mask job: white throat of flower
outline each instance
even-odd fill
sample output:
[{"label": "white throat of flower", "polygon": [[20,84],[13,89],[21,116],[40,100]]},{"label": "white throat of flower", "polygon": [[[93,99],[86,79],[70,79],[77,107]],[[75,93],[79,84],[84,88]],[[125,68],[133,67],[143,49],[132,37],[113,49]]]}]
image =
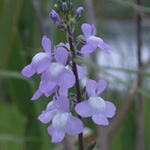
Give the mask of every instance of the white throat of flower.
[{"label": "white throat of flower", "polygon": [[66,111],[65,113],[60,113],[56,115],[53,119],[52,123],[53,127],[57,130],[61,130],[64,129],[65,125],[66,126],[68,119],[69,115]]},{"label": "white throat of flower", "polygon": [[49,72],[50,72],[52,77],[57,77],[64,68],[65,68],[62,64],[58,63],[53,63],[50,68]]},{"label": "white throat of flower", "polygon": [[99,97],[93,96],[95,97],[90,97],[90,99],[89,99],[91,107],[96,111],[94,112],[99,112],[104,113],[106,110],[106,105],[104,100],[100,97]]}]

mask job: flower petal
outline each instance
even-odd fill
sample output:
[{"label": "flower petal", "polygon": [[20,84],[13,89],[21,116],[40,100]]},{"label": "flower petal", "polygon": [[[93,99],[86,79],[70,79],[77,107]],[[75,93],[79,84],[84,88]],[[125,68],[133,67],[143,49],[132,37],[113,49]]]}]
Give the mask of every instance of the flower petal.
[{"label": "flower petal", "polygon": [[86,45],[84,45],[81,49],[81,53],[83,54],[90,53],[94,51],[90,46]]},{"label": "flower petal", "polygon": [[83,125],[82,121],[78,118],[77,117],[73,117],[71,114],[68,119],[67,125],[66,125],[65,129],[66,133],[68,133],[70,135],[74,136],[81,133],[83,130]]},{"label": "flower petal", "polygon": [[109,122],[105,115],[101,115],[99,112],[98,114],[94,114],[92,117],[93,122],[99,125],[108,125],[109,123]]},{"label": "flower petal", "polygon": [[60,87],[59,90],[59,95],[62,96],[66,96],[67,98],[68,94],[68,89]]},{"label": "flower petal", "polygon": [[36,70],[38,74],[46,70],[47,68],[51,63],[51,56],[49,54],[42,52],[38,53],[33,57],[33,58],[31,63],[32,67]]},{"label": "flower petal", "polygon": [[106,111],[105,115],[109,118],[112,118],[115,114],[116,108],[114,104],[108,101],[105,101],[106,107]]},{"label": "flower petal", "polygon": [[60,112],[56,109],[52,110],[46,110],[42,111],[42,113],[38,118],[41,122],[46,124],[47,123],[51,121],[55,116],[56,115]]},{"label": "flower petal", "polygon": [[102,49],[105,53],[110,54],[106,49],[111,49],[111,47],[105,43],[103,41],[103,40],[99,42],[98,47]]},{"label": "flower petal", "polygon": [[46,37],[48,36],[43,36],[42,40],[42,44],[43,48],[45,51],[47,53],[51,54],[51,42],[49,38]]},{"label": "flower petal", "polygon": [[96,29],[94,25],[92,23],[92,27],[93,31],[92,29],[92,35],[95,36],[96,34]]},{"label": "flower petal", "polygon": [[48,130],[48,132],[52,137],[51,141],[55,143],[57,142],[61,142],[63,140],[65,136],[65,132],[63,131],[59,131],[55,130],[55,128],[51,125],[50,125],[47,130]]},{"label": "flower petal", "polygon": [[81,116],[84,117],[88,117],[92,116],[93,112],[93,111],[88,101],[84,101],[84,102],[77,103],[75,107],[75,111]]},{"label": "flower petal", "polygon": [[86,90],[88,94],[89,97],[94,96],[95,96],[96,88],[97,90],[97,85],[96,81],[92,80],[89,79],[86,86]]},{"label": "flower petal", "polygon": [[56,84],[53,89],[49,90],[49,89],[44,92],[45,96],[48,97],[50,96],[57,91],[58,87]]},{"label": "flower petal", "polygon": [[54,54],[55,54],[55,58],[57,61],[58,62],[64,65],[66,65],[66,64],[68,57],[68,53],[66,49],[62,47],[57,47],[59,48],[55,49]]},{"label": "flower petal", "polygon": [[34,94],[32,98],[31,99],[31,100],[35,100],[39,98],[41,96],[42,96],[43,93],[39,88]]},{"label": "flower petal", "polygon": [[29,65],[25,66],[22,71],[22,73],[24,76],[29,78],[30,77],[34,75],[36,71],[31,65],[30,63]]},{"label": "flower petal", "polygon": [[84,74],[84,71],[82,67],[78,65],[77,64],[77,69],[79,80],[83,78]]},{"label": "flower petal", "polygon": [[71,73],[73,72],[65,68],[58,77],[57,79],[57,83],[60,87],[65,88],[71,88],[75,83],[75,78],[73,73]]},{"label": "flower petal", "polygon": [[82,23],[81,29],[82,27],[82,31],[84,35],[85,39],[86,39],[91,36],[92,32],[92,28],[90,24],[84,23],[83,25]]},{"label": "flower petal", "polygon": [[101,40],[99,37],[91,36],[87,39],[87,45],[91,48],[91,52],[96,51],[94,50],[98,47],[99,43]]},{"label": "flower petal", "polygon": [[56,107],[59,111],[64,112],[69,112],[69,101],[67,97],[65,96],[59,96],[57,99],[55,105],[56,103]]},{"label": "flower petal", "polygon": [[45,80],[43,81],[41,81],[41,83],[39,87],[40,90],[44,93],[49,93],[55,88],[56,84],[56,83],[50,80],[49,81]]},{"label": "flower petal", "polygon": [[93,114],[100,113],[102,114],[106,112],[106,105],[104,100],[100,97],[99,97],[93,96],[95,97],[90,97],[88,101],[89,102],[91,107],[93,111]]},{"label": "flower petal", "polygon": [[96,95],[99,96],[105,89],[107,85],[107,84],[105,80],[99,80],[98,84],[97,85],[97,91]]}]

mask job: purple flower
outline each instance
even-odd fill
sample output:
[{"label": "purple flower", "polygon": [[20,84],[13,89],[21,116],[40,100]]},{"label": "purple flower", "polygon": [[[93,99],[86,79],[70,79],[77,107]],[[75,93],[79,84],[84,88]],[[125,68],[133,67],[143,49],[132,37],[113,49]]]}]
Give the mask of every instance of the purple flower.
[{"label": "purple flower", "polygon": [[52,137],[52,142],[61,142],[64,138],[66,133],[73,136],[79,134],[83,131],[83,124],[81,120],[76,117],[72,116],[69,109],[69,101],[66,96],[62,96],[62,95],[56,98],[58,99],[56,101],[54,98],[53,102],[50,102],[47,107],[38,118],[41,122],[46,123],[50,122],[52,119],[52,123],[48,128],[48,132]]},{"label": "purple flower", "polygon": [[57,12],[54,10],[52,10],[49,16],[51,16],[49,17],[53,20],[54,24],[59,25],[57,24],[61,24],[61,19]]},{"label": "purple flower", "polygon": [[49,82],[55,83],[54,84],[64,88],[69,88],[73,86],[75,82],[75,78],[73,73],[71,69],[67,66],[68,54],[68,53],[65,48],[61,47],[59,47],[54,50],[54,56],[56,60],[56,62],[51,63],[51,64],[42,74],[41,79],[42,81],[41,88],[43,88],[47,89],[49,87],[48,84],[50,85]]},{"label": "purple flower", "polygon": [[94,25],[92,25],[85,23],[86,24],[82,24],[82,31],[85,38],[86,44],[82,47],[81,52],[82,53],[90,53],[94,51],[96,51],[94,50],[98,47],[102,49],[105,53],[109,54],[109,51],[108,53],[107,49],[111,49],[110,46],[103,42],[104,41],[100,38],[95,36],[96,34],[96,29]]},{"label": "purple flower", "polygon": [[75,13],[77,14],[81,14],[82,11],[84,11],[83,7],[79,7],[77,8]]},{"label": "purple flower", "polygon": [[44,94],[46,97],[50,97],[49,96],[57,91],[58,87],[59,86],[55,85],[57,84],[51,81],[48,82],[46,87],[43,86],[42,82],[41,80],[39,87],[40,88],[36,91],[31,99],[32,100],[36,100],[37,99]]},{"label": "purple flower", "polygon": [[[68,53],[65,48],[61,47],[59,47],[54,50],[54,55],[57,62],[51,63],[51,64],[42,74],[41,81],[39,87],[39,88],[35,93],[31,99],[31,100],[35,100],[39,98],[40,96],[44,94],[47,98],[48,97],[52,94],[56,92],[58,88],[58,86],[60,86],[67,89],[73,86],[75,82],[75,80],[74,73],[73,75],[71,68],[67,65],[66,67],[66,63],[68,59]],[[77,64],[77,68],[79,79],[81,79],[84,75],[84,71],[82,67],[78,65]],[[62,45],[69,49],[69,45],[67,44],[61,43],[58,45]],[[58,66],[58,70],[57,68]]]},{"label": "purple flower", "polygon": [[37,72],[39,74],[46,70],[47,68],[51,63],[52,56],[51,55],[51,43],[50,39],[49,39],[45,36],[44,35],[42,39],[42,43],[43,49],[46,51],[44,52],[40,52],[35,55],[32,59],[31,64],[28,65],[23,68],[22,73],[25,77],[30,77],[36,73]]},{"label": "purple flower", "polygon": [[99,125],[108,125],[109,123],[107,118],[111,118],[115,115],[116,107],[111,102],[105,101],[100,97],[98,95],[102,93],[106,87],[106,81],[102,80],[101,80],[97,83],[93,80],[88,80],[88,82],[86,88],[87,94],[88,92],[89,99],[83,102],[77,104],[75,108],[76,112],[81,116],[84,117],[92,117],[93,122]]}]

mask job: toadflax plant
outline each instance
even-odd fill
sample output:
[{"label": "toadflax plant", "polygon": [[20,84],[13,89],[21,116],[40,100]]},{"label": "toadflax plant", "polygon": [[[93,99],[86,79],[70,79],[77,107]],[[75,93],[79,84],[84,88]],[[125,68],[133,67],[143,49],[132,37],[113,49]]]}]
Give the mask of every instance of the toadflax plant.
[{"label": "toadflax plant", "polygon": [[[66,133],[73,136],[78,135],[79,150],[83,150],[83,136],[82,134],[84,126],[82,121],[82,117],[92,117],[93,123],[100,125],[105,125],[103,126],[110,124],[107,118],[111,118],[114,116],[116,109],[114,105],[110,102],[106,101],[99,96],[106,88],[106,81],[100,79],[98,82],[89,79],[85,88],[81,89],[79,82],[84,76],[84,72],[83,68],[76,63],[75,60],[76,56],[81,58],[81,55],[94,52],[98,47],[102,50],[107,54],[109,54],[108,50],[111,49],[102,39],[96,36],[96,31],[95,26],[87,23],[82,24],[81,28],[83,33],[84,34],[77,37],[74,37],[75,26],[77,22],[81,17],[83,9],[82,7],[77,8],[75,12],[73,10],[73,5],[71,1],[64,1],[58,0],[50,14],[50,17],[58,29],[65,32],[67,39],[67,43],[60,43],[52,48],[51,45],[51,40],[47,36],[43,36],[42,41],[42,46],[45,52],[40,52],[34,56],[30,64],[23,68],[22,73],[25,77],[31,77],[36,73],[41,75],[41,81],[38,89],[33,96],[31,100],[36,100],[43,94],[47,97],[53,95],[53,100],[49,102],[46,109],[42,111],[42,112],[38,118],[41,122],[50,124],[48,128],[48,132],[52,137],[51,142],[61,142],[64,138]],[[76,93],[69,93],[69,89],[74,86],[76,87]],[[86,98],[80,94],[83,93],[89,97]],[[78,49],[79,43],[82,46],[80,51]]]}]

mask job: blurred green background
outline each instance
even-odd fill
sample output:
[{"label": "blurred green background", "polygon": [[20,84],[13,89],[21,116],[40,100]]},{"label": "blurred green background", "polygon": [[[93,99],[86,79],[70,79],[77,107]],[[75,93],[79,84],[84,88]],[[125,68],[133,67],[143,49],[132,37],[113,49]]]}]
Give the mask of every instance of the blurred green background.
[{"label": "blurred green background", "polygon": [[[105,40],[113,48],[112,57],[109,56],[105,57],[103,53],[98,54],[98,63],[103,65],[94,65],[93,60],[92,60],[97,54],[90,59],[87,57],[89,62],[84,64],[88,65],[88,75],[93,78],[93,70],[97,72],[98,78],[101,77],[108,81],[108,87],[102,96],[105,100],[110,100],[116,105],[117,109],[116,117],[110,120],[110,126],[102,128],[103,127],[98,127],[92,123],[91,119],[84,120],[85,125],[89,127],[91,131],[89,136],[85,137],[85,143],[88,144],[93,140],[97,140],[97,147],[94,149],[107,150],[136,150],[137,138],[137,108],[136,106],[137,92],[142,94],[143,113],[142,117],[144,132],[144,137],[141,138],[141,142],[144,138],[144,146],[142,150],[150,150],[150,116],[150,68],[149,62],[146,61],[150,55],[150,23],[149,19],[150,15],[150,1],[144,0],[142,2],[143,7],[137,7],[134,0],[99,0],[87,1],[89,0],[79,1],[73,0],[75,9],[80,6],[83,6],[85,10],[82,18],[76,28],[76,35],[81,33],[80,25],[85,22],[89,22],[93,21],[97,28],[97,34]],[[29,79],[22,76],[20,72],[25,65],[29,64],[32,58],[37,52],[42,51],[41,43],[41,39],[44,33],[51,39],[53,47],[61,41],[66,42],[66,38],[64,34],[56,29],[53,23],[49,18],[49,14],[53,7],[56,1],[54,0],[0,0],[0,150],[40,150],[63,149],[65,143],[53,144],[50,142],[51,138],[47,132],[47,126],[36,119],[52,98],[47,99],[43,96],[36,101],[31,101],[30,99],[38,87],[40,81],[40,77],[36,75]],[[143,54],[142,61],[147,64],[146,69],[141,71],[138,70],[136,61],[137,57],[136,52],[136,30],[135,11],[142,16],[142,42],[144,46],[142,46]],[[135,87],[133,83],[136,82],[136,77],[141,74],[143,81],[143,87]],[[113,53],[118,54],[116,57]],[[114,65],[108,65],[113,64],[114,60]]]}]

